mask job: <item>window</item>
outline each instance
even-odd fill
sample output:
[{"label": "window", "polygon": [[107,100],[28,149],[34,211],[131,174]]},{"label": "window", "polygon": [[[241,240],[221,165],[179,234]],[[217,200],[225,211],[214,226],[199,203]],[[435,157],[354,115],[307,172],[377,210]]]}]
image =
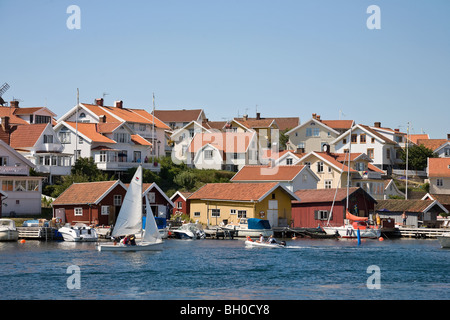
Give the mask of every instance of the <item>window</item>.
[{"label": "window", "polygon": [[110,211],[110,206],[101,206],[101,215],[109,215]]},{"label": "window", "polygon": [[100,151],[99,162],[106,162],[107,160],[107,152],[105,151]]},{"label": "window", "polygon": [[155,197],[155,192],[148,192],[147,196],[148,196],[149,203],[154,203],[156,202]]},{"label": "window", "polygon": [[194,129],[189,129],[189,137],[192,138],[193,138],[195,134]]},{"label": "window", "polygon": [[232,215],[236,214],[236,209],[230,209],[230,215]]},{"label": "window", "polygon": [[27,183],[27,190],[30,191],[39,191],[39,182],[35,180],[28,180]]},{"label": "window", "polygon": [[313,217],[317,220],[327,220],[328,218],[328,211],[326,210],[315,210],[314,213],[315,217]]},{"label": "window", "polygon": [[443,186],[443,179],[441,178],[437,178],[436,183],[437,186]]},{"label": "window", "polygon": [[297,148],[302,149],[306,148],[305,147],[305,142],[299,142],[297,146]]},{"label": "window", "polygon": [[71,133],[67,130],[69,129],[63,129],[59,132],[58,137],[59,139],[62,144],[70,144],[71,142]]},{"label": "window", "polygon": [[323,162],[317,162],[317,173],[322,173],[324,169]]},{"label": "window", "polygon": [[83,144],[84,143],[84,139],[80,136],[78,142],[79,144]]},{"label": "window", "polygon": [[360,143],[366,143],[366,134],[360,134]]},{"label": "window", "polygon": [[2,190],[5,191],[12,191],[13,189],[13,181],[11,180],[3,180],[2,183]]},{"label": "window", "polygon": [[351,137],[351,143],[356,143],[357,141],[357,134],[352,134]]},{"label": "window", "polygon": [[233,159],[238,159],[238,153],[233,153]]},{"label": "window", "polygon": [[287,166],[288,165],[292,165],[293,163],[293,159],[291,158],[287,158],[286,161]]},{"label": "window", "polygon": [[36,124],[45,123],[50,123],[51,121],[51,117],[49,116],[35,115],[34,123]]},{"label": "window", "polygon": [[374,159],[374,149],[367,149],[367,154],[369,158]]},{"label": "window", "polygon": [[320,133],[320,129],[318,128],[314,128],[313,131],[313,136],[315,137],[319,137]]},{"label": "window", "polygon": [[306,136],[308,137],[312,136],[312,128],[306,128]]},{"label": "window", "polygon": [[83,208],[79,207],[75,208],[74,209],[74,215],[77,216],[82,216],[83,214]]},{"label": "window", "polygon": [[220,217],[220,209],[211,209],[211,217]]},{"label": "window", "polygon": [[127,133],[114,133],[114,140],[118,143],[126,143],[130,142],[130,135]]},{"label": "window", "polygon": [[144,124],[139,124],[139,130],[141,131],[145,131],[146,129],[146,125]]},{"label": "window", "polygon": [[391,149],[386,149],[386,158],[389,159],[391,158]]},{"label": "window", "polygon": [[0,158],[0,166],[7,166],[8,164],[8,158],[7,156],[3,156],[1,157]]},{"label": "window", "polygon": [[371,143],[375,143],[375,138],[371,138]]},{"label": "window", "polygon": [[238,210],[238,216],[236,217],[241,218],[246,218],[246,210]]},{"label": "window", "polygon": [[446,148],[445,147],[444,152],[445,157],[449,157],[450,155],[450,148]]},{"label": "window", "polygon": [[308,167],[309,169],[311,167],[311,163],[309,162],[304,162],[304,165]]},{"label": "window", "polygon": [[343,144],[346,144],[347,143],[347,139],[345,138],[343,138]]},{"label": "window", "polygon": [[53,135],[44,135],[44,144],[49,144],[53,143]]},{"label": "window", "polygon": [[122,204],[122,195],[114,195],[114,206],[121,206]]},{"label": "window", "polygon": [[26,181],[22,180],[18,180],[20,181],[15,181],[15,190],[13,191],[26,191]]},{"label": "window", "polygon": [[356,163],[355,164],[355,169],[358,171],[365,171],[365,166],[364,162],[358,162]]},{"label": "window", "polygon": [[183,203],[182,201],[178,201],[177,204],[177,209],[182,209]]},{"label": "window", "polygon": [[308,175],[307,174],[303,174],[302,180],[303,182],[307,182],[308,178]]},{"label": "window", "polygon": [[200,217],[200,212],[194,212],[194,217]]},{"label": "window", "polygon": [[325,180],[325,186],[324,184],[325,189],[331,189],[332,187],[332,180]]},{"label": "window", "polygon": [[205,159],[212,159],[213,157],[213,150],[206,150],[205,153]]}]

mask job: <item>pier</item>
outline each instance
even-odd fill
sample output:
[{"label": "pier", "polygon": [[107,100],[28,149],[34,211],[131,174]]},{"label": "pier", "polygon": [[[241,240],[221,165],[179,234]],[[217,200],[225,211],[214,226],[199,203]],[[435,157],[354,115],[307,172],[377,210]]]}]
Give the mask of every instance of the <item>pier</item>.
[{"label": "pier", "polygon": [[442,235],[443,233],[450,232],[450,229],[438,228],[407,228],[401,227],[403,228],[397,228],[397,232],[399,233],[401,237],[418,238],[435,238],[438,236]]},{"label": "pier", "polygon": [[56,233],[57,229],[50,227],[16,227],[19,232],[19,233],[18,237],[24,239],[46,240],[52,240],[56,239]]}]

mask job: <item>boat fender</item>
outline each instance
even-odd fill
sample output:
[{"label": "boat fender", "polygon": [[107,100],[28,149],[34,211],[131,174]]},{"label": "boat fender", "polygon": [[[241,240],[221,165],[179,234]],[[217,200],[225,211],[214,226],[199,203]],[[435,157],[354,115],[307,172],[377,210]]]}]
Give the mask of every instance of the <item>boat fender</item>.
[{"label": "boat fender", "polygon": [[55,219],[55,223],[58,224],[62,222],[60,221],[62,221],[60,217],[56,217]]}]

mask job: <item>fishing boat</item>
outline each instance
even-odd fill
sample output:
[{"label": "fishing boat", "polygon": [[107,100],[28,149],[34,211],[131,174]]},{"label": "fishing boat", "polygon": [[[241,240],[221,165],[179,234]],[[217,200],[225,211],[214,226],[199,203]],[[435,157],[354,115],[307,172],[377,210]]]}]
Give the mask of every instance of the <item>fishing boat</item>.
[{"label": "fishing boat", "polygon": [[78,223],[73,226],[68,224],[63,227],[59,228],[58,231],[61,235],[65,241],[72,242],[93,242],[98,241],[98,235],[95,229],[85,225],[86,224]]},{"label": "fishing boat", "polygon": [[0,241],[17,241],[18,239],[19,232],[16,228],[15,223],[15,221],[10,219],[0,219]]},{"label": "fishing boat", "polygon": [[248,236],[253,237],[257,237],[261,234],[266,237],[273,235],[273,231],[268,220],[266,220],[255,218],[241,218],[238,224],[228,224],[224,226],[221,226],[222,229],[227,230],[232,230],[237,231],[237,237],[246,237]]},{"label": "fishing boat", "polygon": [[450,248],[450,232],[446,232],[439,236],[437,236],[437,238],[442,248]]},{"label": "fishing boat", "polygon": [[182,225],[177,229],[172,230],[172,232],[175,238],[180,239],[203,239],[206,237],[206,233],[205,233],[201,224],[195,223],[187,223]]},{"label": "fishing boat", "polygon": [[140,240],[133,244],[122,243],[115,241],[111,244],[97,244],[98,251],[154,251],[161,250],[163,242],[159,232],[147,197],[145,197],[147,214],[145,227],[145,231],[142,224],[143,215],[142,196],[142,166],[140,165],[133,177],[123,201],[116,223],[111,234],[114,239],[131,235],[141,234]]}]

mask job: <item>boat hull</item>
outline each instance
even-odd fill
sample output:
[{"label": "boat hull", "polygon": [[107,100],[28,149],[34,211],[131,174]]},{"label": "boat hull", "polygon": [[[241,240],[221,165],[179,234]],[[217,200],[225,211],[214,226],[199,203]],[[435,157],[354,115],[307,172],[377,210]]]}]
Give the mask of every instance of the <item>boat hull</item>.
[{"label": "boat hull", "polygon": [[278,248],[286,248],[286,246],[280,244],[276,244],[262,243],[254,241],[250,241],[246,240],[245,242],[245,246],[247,247],[267,248],[277,249]]},{"label": "boat hull", "polygon": [[0,233],[0,241],[17,241],[18,239],[19,232],[16,230],[6,229],[8,230],[1,230]]},{"label": "boat hull", "polygon": [[437,236],[437,238],[442,248],[450,248],[450,235],[444,235],[440,236]]},{"label": "boat hull", "polygon": [[94,242],[98,241],[98,235],[95,229],[79,229],[73,228],[63,227],[58,230],[58,231],[62,236],[64,240],[64,241],[71,242]]},{"label": "boat hull", "polygon": [[[357,229],[355,229],[351,226],[343,226],[341,227],[325,227],[323,228],[325,232],[329,235],[333,235],[337,232],[338,232],[340,238],[346,238],[353,239],[358,237],[357,234]],[[363,238],[367,238],[376,239],[380,237],[380,231],[377,229],[373,229],[370,228],[366,229],[360,229],[360,237]]]},{"label": "boat hull", "polygon": [[160,242],[156,242],[150,243],[142,242],[138,243],[135,245],[127,245],[119,243],[115,244],[100,244],[97,246],[97,250],[100,251],[117,251],[124,252],[131,251],[129,252],[142,251],[161,251],[162,249],[163,242],[161,240]]}]

